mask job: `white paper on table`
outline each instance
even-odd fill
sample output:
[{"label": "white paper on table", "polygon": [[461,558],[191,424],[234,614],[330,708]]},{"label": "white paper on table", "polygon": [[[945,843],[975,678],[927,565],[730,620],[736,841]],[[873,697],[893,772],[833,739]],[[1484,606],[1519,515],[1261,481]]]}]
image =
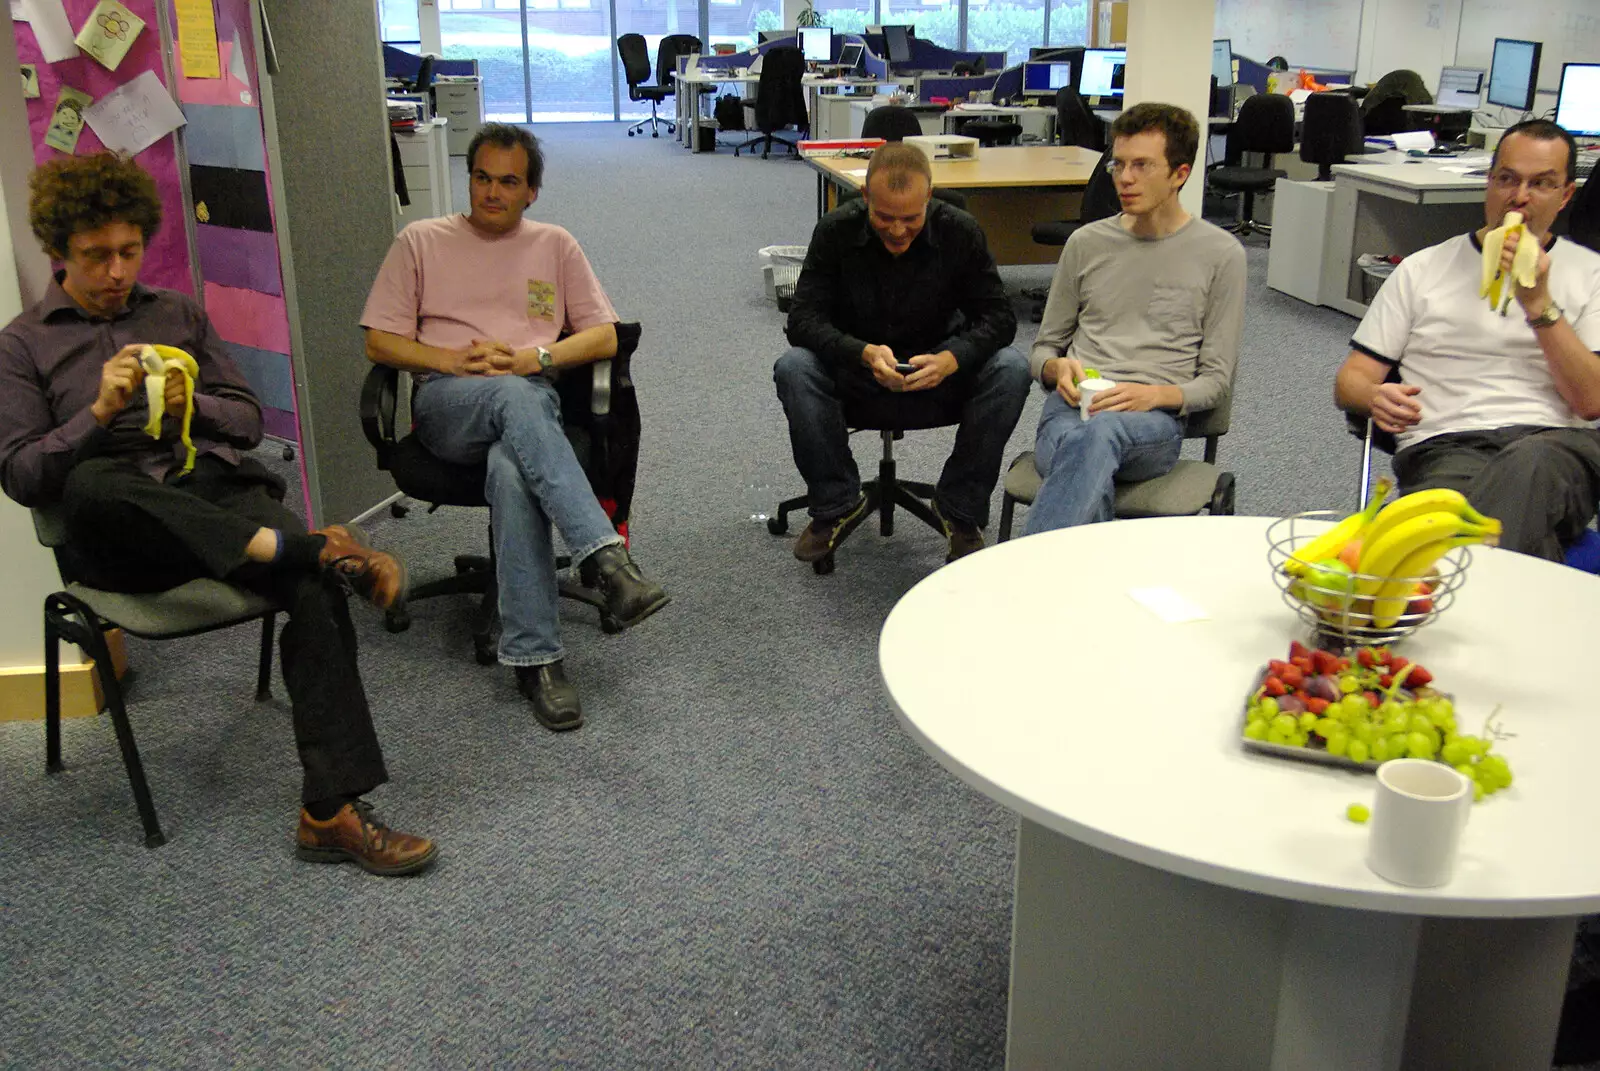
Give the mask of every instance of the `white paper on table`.
[{"label": "white paper on table", "polygon": [[1440,165],[1439,170],[1446,172],[1458,174],[1470,174],[1479,169],[1471,166],[1449,165]]},{"label": "white paper on table", "polygon": [[1132,588],[1127,591],[1130,596],[1166,623],[1179,623],[1196,620],[1203,620],[1209,617],[1208,613],[1200,606],[1171,588],[1165,587]]},{"label": "white paper on table", "polygon": [[248,86],[249,82],[247,69],[243,53],[243,48],[239,30],[235,28],[232,40],[232,49],[228,69],[228,73],[237,81]]},{"label": "white paper on table", "polygon": [[1435,143],[1432,133],[1427,131],[1405,131],[1391,134],[1395,147],[1401,151],[1420,150],[1426,151],[1432,149]]},{"label": "white paper on table", "polygon": [[84,117],[93,131],[108,148],[133,154],[139,153],[187,122],[184,115],[153,71],[147,70],[97,101],[85,110]]},{"label": "white paper on table", "polygon": [[867,173],[867,169],[862,168],[860,169],[852,169],[844,171],[843,174],[850,177],[862,178],[864,179]]},{"label": "white paper on table", "polygon": [[74,33],[63,7],[62,0],[13,0],[13,9],[20,3],[25,13],[22,20],[30,22],[44,59],[52,63],[74,58],[79,55]]}]

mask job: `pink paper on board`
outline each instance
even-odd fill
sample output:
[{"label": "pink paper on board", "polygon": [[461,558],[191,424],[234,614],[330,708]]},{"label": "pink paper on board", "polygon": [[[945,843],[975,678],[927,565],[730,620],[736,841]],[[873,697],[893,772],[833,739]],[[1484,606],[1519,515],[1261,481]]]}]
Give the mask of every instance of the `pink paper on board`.
[{"label": "pink paper on board", "polygon": [[[154,0],[123,0],[128,8],[148,24],[115,72],[107,70],[85,54],[52,64],[44,61],[29,23],[14,24],[19,62],[36,64],[41,96],[25,101],[36,164],[61,155],[42,142],[63,83],[90,94],[97,100],[144,71],[151,70],[164,82]],[[183,227],[183,205],[173,135],[167,135],[134,158],[155,179],[163,208],[164,222],[147,246],[141,280],[145,285],[194,293],[188,248]],[[80,27],[96,6],[97,0],[63,0],[71,26]],[[86,124],[79,138],[76,155],[87,155],[101,150],[104,146]]]},{"label": "pink paper on board", "polygon": [[290,336],[284,299],[272,295],[206,282],[204,286],[204,305],[210,319],[223,339],[244,346],[286,354],[290,352]]}]

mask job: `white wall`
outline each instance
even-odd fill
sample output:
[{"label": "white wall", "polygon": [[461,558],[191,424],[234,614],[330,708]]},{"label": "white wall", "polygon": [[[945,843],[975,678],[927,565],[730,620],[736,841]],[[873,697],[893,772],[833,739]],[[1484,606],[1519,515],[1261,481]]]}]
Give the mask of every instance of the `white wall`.
[{"label": "white wall", "polygon": [[1363,39],[1358,79],[1372,81],[1395,69],[1409,69],[1418,73],[1431,91],[1436,87],[1441,69],[1456,64],[1457,43],[1462,14],[1462,0],[1366,0],[1363,13]]},{"label": "white wall", "polygon": [[[0,214],[0,323],[7,323],[41,295],[48,282],[49,264],[33,239],[26,222],[27,180],[32,157],[9,5],[0,5],[0,198],[5,208]],[[0,669],[42,665],[42,598],[61,587],[53,556],[36,542],[29,512],[0,494],[0,558],[6,565],[0,572]]]},{"label": "white wall", "polygon": [[[1179,105],[1204,121],[1208,114],[1212,28],[1217,12],[1212,0],[1139,0],[1129,4],[1127,37],[1128,55],[1124,95],[1125,105],[1154,101]],[[1188,212],[1197,217],[1201,214],[1203,159],[1196,162],[1194,175],[1187,181],[1179,198]]]}]

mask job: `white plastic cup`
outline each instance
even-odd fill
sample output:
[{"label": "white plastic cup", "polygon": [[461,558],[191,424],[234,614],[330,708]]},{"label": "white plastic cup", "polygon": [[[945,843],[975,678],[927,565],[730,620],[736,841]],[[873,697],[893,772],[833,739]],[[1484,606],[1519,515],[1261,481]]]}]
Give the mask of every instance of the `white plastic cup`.
[{"label": "white plastic cup", "polygon": [[1086,421],[1090,419],[1090,406],[1094,396],[1101,391],[1108,389],[1116,385],[1113,381],[1097,378],[1090,378],[1081,381],[1078,385],[1080,396],[1079,408],[1081,420]]},{"label": "white plastic cup", "polygon": [[1370,869],[1384,879],[1403,886],[1425,888],[1445,885],[1453,876],[1461,835],[1473,803],[1472,781],[1445,764],[1425,759],[1396,759],[1381,764],[1377,772],[1377,788],[1371,819],[1367,862]]}]

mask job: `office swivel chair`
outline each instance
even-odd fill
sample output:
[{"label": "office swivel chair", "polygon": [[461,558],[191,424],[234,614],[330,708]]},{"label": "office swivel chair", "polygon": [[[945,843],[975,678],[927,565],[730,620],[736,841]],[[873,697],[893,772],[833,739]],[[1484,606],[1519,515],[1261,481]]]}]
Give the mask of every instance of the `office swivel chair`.
[{"label": "office swivel chair", "polygon": [[1419,75],[1412,70],[1400,69],[1385,74],[1377,81],[1360,101],[1365,136],[1378,136],[1420,129],[1426,125],[1426,119],[1415,113],[1409,113],[1404,110],[1406,105],[1432,104],[1432,97]]},{"label": "office swivel chair", "polygon": [[[1079,218],[1075,220],[1041,222],[1033,224],[1030,232],[1034,243],[1052,246],[1064,246],[1073,233],[1085,225],[1117,214],[1120,210],[1120,200],[1115,189],[1115,181],[1108,170],[1112,157],[1111,149],[1105,149],[1102,154],[1084,189]],[[1025,289],[1024,295],[1035,302],[1032,312],[1033,321],[1041,321],[1049,293],[1049,286]]]},{"label": "office swivel chair", "polygon": [[649,126],[653,137],[659,138],[659,127],[664,124],[670,133],[675,132],[675,123],[658,115],[658,106],[673,94],[673,87],[661,83],[659,77],[656,85],[646,85],[652,74],[647,43],[641,34],[629,33],[616,38],[616,45],[628,85],[629,99],[633,101],[649,101],[651,108],[651,116],[634,124],[627,129],[628,136],[632,137],[644,127]]},{"label": "office swivel chair", "polygon": [[881,138],[889,142],[901,141],[907,137],[921,136],[922,132],[920,121],[911,109],[898,105],[886,105],[875,108],[868,112],[863,124],[861,135],[862,139]]},{"label": "office swivel chair", "polygon": [[762,158],[767,159],[774,144],[787,145],[792,155],[798,152],[795,141],[777,137],[774,132],[789,126],[804,129],[809,125],[802,85],[805,63],[801,50],[793,47],[769,48],[764,55],[755,100],[745,102],[745,109],[753,113],[754,123],[761,133],[736,147],[734,155],[739,156],[742,150],[762,146]]},{"label": "office swivel chair", "polygon": [[402,86],[408,91],[418,93],[426,92],[432,88],[436,58],[430,54],[424,54],[421,59],[417,73],[409,83],[402,81]]},{"label": "office swivel chair", "polygon": [[1015,144],[1022,132],[1022,124],[1010,119],[969,119],[959,125],[957,132],[963,135],[976,138],[982,147],[1007,146]]},{"label": "office swivel chair", "polygon": [[1596,178],[1600,168],[1595,168],[1585,180],[1567,208],[1564,234],[1568,239],[1600,253],[1600,184]]},{"label": "office swivel chair", "polygon": [[1102,151],[1106,148],[1103,125],[1092,113],[1077,90],[1069,86],[1064,86],[1058,90],[1055,103],[1057,116],[1056,129],[1056,144],[1064,146],[1072,145]]},{"label": "office swivel chair", "polygon": [[952,66],[951,73],[952,77],[983,76],[986,72],[986,58],[980,55],[973,60],[956,61]]},{"label": "office swivel chair", "polygon": [[[1242,238],[1256,231],[1270,233],[1271,227],[1253,220],[1252,213],[1256,194],[1271,192],[1278,178],[1286,177],[1286,173],[1273,167],[1273,154],[1293,151],[1295,144],[1295,108],[1288,95],[1273,93],[1253,95],[1245,100],[1235,121],[1228,131],[1225,163],[1207,173],[1207,182],[1214,190],[1241,195],[1238,221],[1228,229]],[[1242,159],[1245,152],[1264,154],[1263,167],[1243,167]]]},{"label": "office swivel chair", "polygon": [[1314,93],[1306,99],[1299,153],[1301,161],[1318,165],[1317,181],[1326,182],[1331,180],[1331,166],[1345,161],[1347,156],[1362,154],[1364,150],[1360,109],[1355,99],[1341,93],[1322,92]]},{"label": "office swivel chair", "polygon": [[[638,458],[640,415],[629,367],[642,332],[638,323],[617,323],[618,348],[615,357],[563,373],[556,382],[566,433],[599,501],[618,530],[626,535]],[[390,473],[398,489],[408,497],[429,504],[430,513],[443,505],[486,508],[486,464],[462,465],[442,460],[428,452],[415,435],[397,426],[400,393],[415,387],[396,369],[374,364],[366,377],[359,402],[363,432],[376,451],[378,468]],[[406,606],[386,612],[385,624],[390,632],[403,632],[410,626],[409,606],[426,599],[449,594],[483,594],[472,626],[475,660],[482,665],[496,664],[499,633],[498,594],[491,526],[488,555],[466,554],[454,558],[455,575],[412,585]],[[617,632],[620,626],[610,616],[592,575],[560,583],[560,595],[598,608],[604,632]],[[395,507],[396,516],[404,516],[405,507]],[[558,567],[571,564],[558,558]]]}]

